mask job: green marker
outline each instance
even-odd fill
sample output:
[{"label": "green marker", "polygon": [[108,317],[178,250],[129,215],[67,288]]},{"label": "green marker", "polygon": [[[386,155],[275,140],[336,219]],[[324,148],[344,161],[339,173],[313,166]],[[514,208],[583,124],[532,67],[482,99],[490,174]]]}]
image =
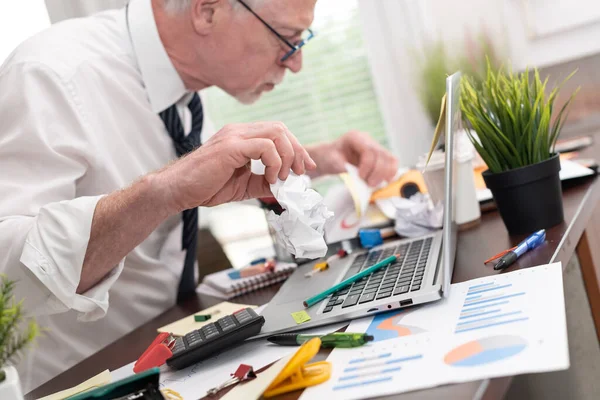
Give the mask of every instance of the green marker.
[{"label": "green marker", "polygon": [[356,281],[396,261],[400,254],[395,254],[354,275],[326,290],[304,301],[303,305],[307,308],[321,301],[331,294],[346,287],[350,285]]},{"label": "green marker", "polygon": [[280,345],[295,346],[301,345],[313,338],[321,338],[321,347],[326,348],[337,347],[348,348],[361,346],[370,341],[374,340],[373,336],[361,333],[339,333],[337,332],[321,336],[320,335],[286,334],[275,335],[268,338],[269,342]]},{"label": "green marker", "polygon": [[211,315],[209,314],[205,315],[194,315],[194,318],[195,322],[203,322],[208,320],[211,319]]}]

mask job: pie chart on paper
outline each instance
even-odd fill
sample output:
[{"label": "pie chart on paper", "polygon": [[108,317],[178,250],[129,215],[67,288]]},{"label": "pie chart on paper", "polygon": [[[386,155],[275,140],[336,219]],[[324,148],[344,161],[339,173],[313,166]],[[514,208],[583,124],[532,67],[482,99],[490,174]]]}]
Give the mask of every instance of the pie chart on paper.
[{"label": "pie chart on paper", "polygon": [[470,367],[479,366],[499,361],[514,356],[524,350],[527,346],[527,341],[521,337],[509,335],[499,335],[479,339],[465,343],[449,351],[444,358],[444,363],[450,366],[461,367]]}]

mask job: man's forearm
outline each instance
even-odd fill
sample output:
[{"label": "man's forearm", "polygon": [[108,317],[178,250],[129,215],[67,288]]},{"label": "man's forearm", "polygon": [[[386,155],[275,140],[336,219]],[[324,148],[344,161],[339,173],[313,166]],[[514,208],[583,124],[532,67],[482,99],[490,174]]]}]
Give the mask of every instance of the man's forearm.
[{"label": "man's forearm", "polygon": [[81,294],[91,288],[105,277],[128,253],[149,236],[154,229],[172,213],[165,201],[165,197],[161,194],[166,188],[160,186],[154,173],[143,178],[128,188],[114,192],[104,197],[97,203],[92,222],[90,236],[84,261],[77,293]]}]

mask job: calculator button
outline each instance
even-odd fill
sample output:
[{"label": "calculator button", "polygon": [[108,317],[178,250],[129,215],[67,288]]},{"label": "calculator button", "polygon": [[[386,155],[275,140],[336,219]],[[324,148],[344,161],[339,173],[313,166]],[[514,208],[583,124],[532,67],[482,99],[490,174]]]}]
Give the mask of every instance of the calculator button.
[{"label": "calculator button", "polygon": [[219,332],[217,331],[212,331],[208,333],[205,333],[205,339],[208,340],[219,335]]},{"label": "calculator button", "polygon": [[175,354],[181,352],[185,350],[185,345],[183,341],[183,338],[177,338],[171,350],[173,354]]},{"label": "calculator button", "polygon": [[324,308],[323,313],[326,313],[332,311],[333,307],[329,306],[328,306]]},{"label": "calculator button", "polygon": [[217,321],[218,324],[222,331],[225,332],[235,328],[236,327],[236,323],[234,321],[231,317],[225,317]]},{"label": "calculator button", "polygon": [[240,325],[247,321],[252,319],[252,315],[247,311],[249,310],[244,309],[234,314],[234,316]]}]

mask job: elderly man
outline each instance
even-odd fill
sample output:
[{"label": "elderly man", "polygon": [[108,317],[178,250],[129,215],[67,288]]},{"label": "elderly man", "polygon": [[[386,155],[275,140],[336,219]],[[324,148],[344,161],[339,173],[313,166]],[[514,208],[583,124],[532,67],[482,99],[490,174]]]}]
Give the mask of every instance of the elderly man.
[{"label": "elderly man", "polygon": [[[302,63],[299,38],[312,22],[315,0],[132,0],[126,8],[58,24],[21,44],[0,69],[0,250],[0,272],[18,280],[16,294],[47,331],[19,366],[26,393],[174,305],[177,299],[194,292],[198,207],[270,195],[269,184],[287,177],[291,171],[315,175],[342,172],[346,161],[358,166],[361,176],[373,186],[394,176],[397,161],[366,134],[351,131],[336,141],[304,148],[282,122],[268,122],[228,125],[212,136],[197,92],[214,84],[244,103],[251,103],[282,81],[286,70],[299,73]],[[250,160],[261,160],[266,167],[264,176],[250,173]]]}]

